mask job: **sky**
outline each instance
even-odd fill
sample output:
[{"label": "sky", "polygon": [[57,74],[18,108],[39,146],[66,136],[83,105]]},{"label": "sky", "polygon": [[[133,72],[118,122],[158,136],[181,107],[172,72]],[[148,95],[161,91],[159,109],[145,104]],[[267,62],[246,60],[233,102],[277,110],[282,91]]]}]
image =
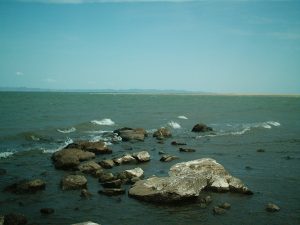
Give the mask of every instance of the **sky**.
[{"label": "sky", "polygon": [[64,89],[166,89],[226,93],[257,93],[300,94],[300,1],[239,1],[135,0],[0,0],[0,87],[18,87]]}]

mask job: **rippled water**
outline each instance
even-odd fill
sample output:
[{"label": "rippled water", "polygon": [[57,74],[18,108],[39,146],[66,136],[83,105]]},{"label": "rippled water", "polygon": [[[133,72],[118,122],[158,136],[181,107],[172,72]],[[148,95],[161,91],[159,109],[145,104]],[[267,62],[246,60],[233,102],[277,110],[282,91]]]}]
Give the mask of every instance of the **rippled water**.
[{"label": "rippled water", "polygon": [[[172,95],[93,94],[85,93],[0,93],[0,168],[5,169],[8,174],[0,175],[0,189],[23,178],[43,178],[47,183],[46,190],[33,195],[17,195],[0,192],[0,215],[10,212],[24,213],[33,224],[68,224],[89,220],[105,225],[116,224],[238,224],[300,224],[300,198],[299,194],[300,176],[300,147],[300,97],[262,96],[218,96]],[[96,179],[88,176],[88,189],[94,196],[89,199],[81,199],[79,191],[60,191],[59,184],[62,176],[70,172],[55,170],[51,161],[51,154],[67,144],[80,139],[94,141],[101,140],[106,141],[114,151],[112,155],[97,156],[96,161],[121,155],[127,152],[132,152],[147,149],[151,156],[151,162],[137,165],[144,169],[146,178],[152,175],[162,176],[167,175],[168,170],[174,163],[206,157],[214,158],[219,162],[233,175],[243,180],[254,192],[253,196],[225,193],[212,193],[213,202],[207,209],[201,209],[199,203],[168,205],[155,205],[138,201],[130,198],[126,195],[115,197],[102,196],[97,193],[101,186]],[[110,137],[105,134],[123,126],[145,128],[150,134],[144,142],[112,144]],[[151,132],[162,126],[167,127],[172,131],[173,137],[160,144],[151,136]],[[189,132],[197,122],[203,122],[214,128],[215,133],[201,135]],[[212,207],[223,201],[231,203],[232,207],[225,215],[215,216],[212,212]],[[176,146],[169,144],[174,140],[187,143],[187,147],[196,148],[196,153],[181,153]],[[167,163],[159,162],[159,150],[178,156],[180,159]],[[267,202],[274,202],[282,208],[279,213],[267,213],[264,209]],[[44,207],[53,207],[56,213],[43,217],[38,210]],[[136,167],[135,165],[123,165],[111,170],[115,172]],[[256,149],[265,149],[260,154]]]}]

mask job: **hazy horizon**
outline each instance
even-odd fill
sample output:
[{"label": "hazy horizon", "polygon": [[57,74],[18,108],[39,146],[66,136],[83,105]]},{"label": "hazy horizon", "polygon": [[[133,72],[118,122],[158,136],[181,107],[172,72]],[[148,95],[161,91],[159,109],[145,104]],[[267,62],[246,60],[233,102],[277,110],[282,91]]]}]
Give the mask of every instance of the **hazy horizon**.
[{"label": "hazy horizon", "polygon": [[11,0],[0,2],[0,86],[11,88],[25,87],[58,90],[67,90],[108,89],[117,90],[140,89],[171,90],[231,94],[300,94],[300,2],[292,1],[208,1],[162,0],[156,1],[144,0]]}]

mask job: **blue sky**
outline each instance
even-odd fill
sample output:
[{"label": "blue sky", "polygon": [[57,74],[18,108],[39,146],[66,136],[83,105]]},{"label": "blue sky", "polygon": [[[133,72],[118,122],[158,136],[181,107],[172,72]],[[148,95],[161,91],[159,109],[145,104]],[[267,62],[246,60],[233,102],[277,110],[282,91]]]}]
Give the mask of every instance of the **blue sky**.
[{"label": "blue sky", "polygon": [[64,89],[173,89],[197,91],[235,93],[300,93],[300,1],[198,1],[170,0],[166,1],[134,0],[122,1],[98,0],[6,0],[1,0],[0,8],[0,87],[30,87]]}]

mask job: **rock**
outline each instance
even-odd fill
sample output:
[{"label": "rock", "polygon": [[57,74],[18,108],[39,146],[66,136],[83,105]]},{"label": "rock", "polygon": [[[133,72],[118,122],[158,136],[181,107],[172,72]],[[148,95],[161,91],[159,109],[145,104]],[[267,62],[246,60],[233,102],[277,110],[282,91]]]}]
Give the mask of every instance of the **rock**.
[{"label": "rock", "polygon": [[162,155],[161,159],[160,157],[160,161],[164,162],[168,162],[172,161],[176,159],[178,159],[178,157],[176,156],[174,156],[166,154],[164,155]]},{"label": "rock", "polygon": [[197,124],[192,128],[192,132],[206,132],[213,131],[213,130],[212,128],[207,126],[207,125],[200,123],[198,124]]},{"label": "rock", "polygon": [[136,129],[124,127],[124,128],[119,129],[114,131],[114,133],[117,133],[122,139],[122,141],[144,141],[145,137],[147,136],[147,132],[142,128],[136,128]]},{"label": "rock", "polygon": [[166,152],[164,151],[159,151],[158,154],[161,155],[166,155]]},{"label": "rock", "polygon": [[104,142],[102,141],[92,142],[84,141],[80,141],[78,142],[69,144],[69,145],[64,148],[67,149],[82,149],[80,150],[91,152],[97,154],[108,154],[112,153],[112,150],[108,148]]},{"label": "rock", "polygon": [[97,193],[102,194],[109,196],[112,196],[125,194],[125,189],[119,188],[106,188],[102,190],[101,190]]},{"label": "rock", "polygon": [[265,151],[265,149],[257,149],[256,151],[260,153],[266,152]]},{"label": "rock", "polygon": [[140,162],[145,162],[150,161],[150,154],[146,151],[140,151],[142,152],[138,152],[131,155]]},{"label": "rock", "polygon": [[171,145],[179,146],[186,145],[186,143],[176,142],[177,141],[173,141],[172,140]]},{"label": "rock", "polygon": [[179,151],[182,152],[195,152],[196,150],[195,149],[187,148],[179,148]]},{"label": "rock", "polygon": [[11,192],[17,194],[31,194],[41,190],[45,190],[46,184],[43,180],[39,179],[35,179],[30,181],[24,180],[13,184],[5,188],[5,191]]},{"label": "rock", "polygon": [[213,208],[213,213],[216,215],[221,215],[226,213],[226,210],[222,208],[216,206],[214,207]]},{"label": "rock", "polygon": [[91,152],[87,152],[79,149],[69,148],[68,149],[64,149],[54,153],[52,156],[52,161],[53,159],[56,168],[59,169],[77,169],[77,168],[82,160],[83,161],[89,160],[93,158],[95,158],[95,154]]},{"label": "rock", "polygon": [[109,159],[105,160],[103,160],[99,162],[100,166],[106,169],[110,169],[114,167],[115,164],[113,160]]},{"label": "rock", "polygon": [[116,179],[118,180],[109,181],[101,184],[104,188],[120,188],[122,184],[122,180],[120,179]]},{"label": "rock", "polygon": [[4,175],[8,172],[4,169],[0,168],[0,176],[3,175]]},{"label": "rock", "polygon": [[83,222],[74,224],[71,225],[100,225],[100,224],[89,221],[85,221],[87,222]]},{"label": "rock", "polygon": [[280,207],[273,203],[268,203],[266,206],[266,211],[271,212],[278,212],[280,209]]},{"label": "rock", "polygon": [[103,183],[104,182],[108,182],[116,179],[114,175],[111,173],[106,172],[102,172],[98,177],[99,177],[99,182]]},{"label": "rock", "polygon": [[0,215],[0,225],[3,225],[4,223],[4,216]]},{"label": "rock", "polygon": [[231,176],[225,169],[225,168],[214,160],[209,158],[200,159],[176,164],[170,168],[169,177],[153,177],[136,182],[129,191],[129,196],[145,201],[166,203],[170,202],[195,199],[199,196],[202,190],[209,190],[228,191],[237,192],[245,194],[252,194],[252,192],[237,178]]},{"label": "rock", "polygon": [[80,196],[83,198],[89,198],[93,195],[86,189],[82,189],[81,192]]},{"label": "rock", "polygon": [[136,163],[136,159],[132,156],[129,154],[127,154],[119,158],[115,159],[113,159],[114,163],[118,165],[123,164]]},{"label": "rock", "polygon": [[225,202],[220,204],[219,203],[218,207],[224,209],[230,209],[231,207],[231,205],[229,203]]},{"label": "rock", "polygon": [[93,175],[96,175],[97,173],[97,171],[101,171],[102,169],[102,167],[100,165],[93,161],[87,161],[89,162],[85,162],[79,165],[78,168],[81,172]]},{"label": "rock", "polygon": [[139,177],[135,177],[131,178],[130,182],[132,183],[130,184],[133,184],[141,180]]},{"label": "rock", "polygon": [[200,202],[200,208],[203,209],[207,208],[207,204],[202,202],[201,204]]},{"label": "rock", "polygon": [[50,214],[53,214],[55,210],[52,208],[41,208],[40,211],[41,214],[48,214],[46,215]]},{"label": "rock", "polygon": [[159,140],[166,138],[168,138],[172,136],[171,132],[166,128],[162,127],[163,128],[160,128],[156,131],[153,133],[153,137],[155,137]]},{"label": "rock", "polygon": [[87,180],[84,176],[80,175],[67,175],[62,179],[61,184],[62,190],[71,190],[82,189],[87,187]]},{"label": "rock", "polygon": [[127,178],[131,179],[135,177],[140,178],[143,176],[144,172],[141,168],[137,167],[139,168],[135,168],[130,170],[126,170],[124,171],[127,176]]},{"label": "rock", "polygon": [[27,218],[23,215],[22,214],[10,213],[11,214],[6,214],[4,217],[4,225],[24,225],[28,223]]}]

